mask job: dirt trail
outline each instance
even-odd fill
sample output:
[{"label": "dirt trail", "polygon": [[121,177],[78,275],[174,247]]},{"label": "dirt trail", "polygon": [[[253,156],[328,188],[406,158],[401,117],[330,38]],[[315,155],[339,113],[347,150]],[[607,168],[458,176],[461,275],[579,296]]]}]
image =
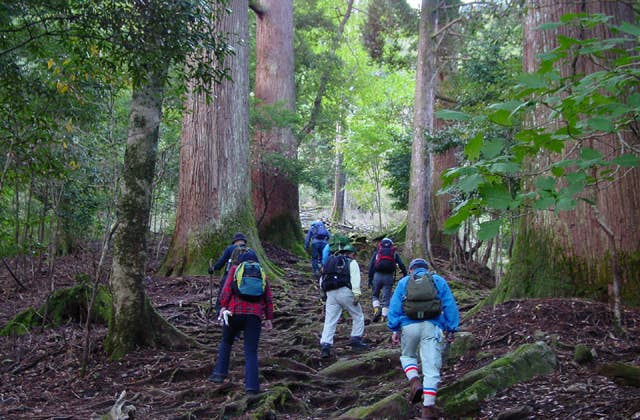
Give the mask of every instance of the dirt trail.
[{"label": "dirt trail", "polygon": [[[197,418],[242,418],[263,410],[263,418],[295,419],[336,417],[353,407],[369,405],[407,387],[397,358],[373,364],[366,370],[345,378],[331,378],[319,372],[339,360],[357,357],[348,346],[350,319],[342,319],[337,331],[333,357],[327,360],[319,358],[319,338],[322,327],[322,305],[317,288],[311,279],[309,263],[272,246],[266,246],[270,258],[286,270],[283,282],[273,285],[276,308],[273,332],[263,332],[260,345],[261,395],[248,398],[244,395],[242,342],[235,343],[229,380],[219,386],[205,380],[211,371],[221,331],[208,317],[205,310],[209,297],[209,277],[162,278],[150,276],[147,283],[147,293],[162,315],[208,348],[183,352],[143,349],[128,355],[121,361],[113,362],[105,358],[102,341],[106,333],[106,326],[95,326],[89,371],[85,377],[78,376],[84,332],[81,325],[73,323],[54,329],[38,329],[22,337],[0,337],[1,366],[0,418],[88,418],[108,411],[122,391],[127,391],[126,402],[136,407],[136,418],[152,419]],[[478,336],[482,347],[443,370],[443,385],[522,344],[553,335],[560,362],[556,373],[514,387],[487,401],[475,418],[490,418],[507,409],[530,405],[532,418],[640,418],[640,392],[635,388],[618,385],[597,373],[597,363],[614,360],[640,364],[640,312],[628,311],[625,315],[630,338],[622,341],[612,334],[611,319],[604,305],[585,301],[552,299],[512,302],[483,310],[462,326]],[[46,293],[36,284],[46,284],[45,278],[27,283],[29,291],[21,292],[5,272],[1,272],[0,323],[4,323],[18,311],[41,303]],[[393,349],[385,325],[370,323],[369,290],[365,288],[366,336],[372,350]],[[64,262],[58,284],[71,284],[74,271],[90,271],[91,257],[86,255]],[[581,342],[594,347],[598,353],[597,362],[583,367],[572,362],[573,345]],[[458,282],[475,288],[475,299],[488,292],[469,279],[449,273],[447,261],[438,261],[443,273]]]}]

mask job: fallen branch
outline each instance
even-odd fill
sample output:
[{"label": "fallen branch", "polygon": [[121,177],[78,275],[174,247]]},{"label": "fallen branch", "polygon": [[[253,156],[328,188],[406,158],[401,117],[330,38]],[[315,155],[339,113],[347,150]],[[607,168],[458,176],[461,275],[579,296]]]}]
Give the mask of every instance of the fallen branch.
[{"label": "fallen branch", "polygon": [[22,290],[27,290],[27,289],[24,285],[17,277],[13,272],[8,264],[5,259],[6,258],[2,258],[2,260],[5,266],[14,280],[20,286]]}]

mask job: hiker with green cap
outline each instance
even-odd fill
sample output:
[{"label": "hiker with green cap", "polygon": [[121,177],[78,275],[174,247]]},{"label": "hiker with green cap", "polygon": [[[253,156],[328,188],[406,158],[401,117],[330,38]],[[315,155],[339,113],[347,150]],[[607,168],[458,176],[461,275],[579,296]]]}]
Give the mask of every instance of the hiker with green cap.
[{"label": "hiker with green cap", "polygon": [[236,248],[242,247],[246,248],[247,244],[247,238],[243,233],[237,232],[233,237],[230,244],[224,249],[222,254],[216,262],[212,265],[210,265],[208,270],[209,274],[214,274],[214,272],[224,268],[224,271],[220,279],[219,289],[216,304],[216,316],[218,316],[220,312],[220,298],[226,278],[232,265],[232,256]]},{"label": "hiker with green cap", "polygon": [[[449,340],[459,327],[459,311],[454,297],[445,279],[429,270],[429,265],[426,260],[419,258],[410,262],[409,274],[400,280],[391,299],[387,325],[392,331],[391,341],[395,344],[401,344],[401,365],[410,384],[409,402],[416,403],[423,399],[422,419],[437,419],[439,415],[435,407],[435,403],[440,376],[440,370],[442,363],[442,350],[445,344],[445,334]],[[423,377],[421,381],[418,367],[419,356]]]},{"label": "hiker with green cap", "polygon": [[334,255],[330,256],[327,262],[323,267],[322,275],[320,279],[320,287],[326,295],[324,324],[320,342],[321,346],[321,358],[330,358],[333,340],[337,325],[344,309],[348,312],[352,319],[352,324],[350,342],[351,348],[356,351],[365,351],[369,346],[361,340],[364,333],[364,315],[359,300],[361,293],[360,286],[361,282],[360,269],[355,259],[356,249],[349,243]]}]

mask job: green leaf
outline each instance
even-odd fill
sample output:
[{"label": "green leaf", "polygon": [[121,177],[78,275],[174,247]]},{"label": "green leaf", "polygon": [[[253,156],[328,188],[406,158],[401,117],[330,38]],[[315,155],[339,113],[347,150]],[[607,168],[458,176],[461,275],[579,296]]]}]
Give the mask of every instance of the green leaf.
[{"label": "green leaf", "polygon": [[478,187],[484,180],[482,176],[478,174],[467,176],[461,178],[458,183],[458,186],[462,192],[468,193],[476,190]]},{"label": "green leaf", "polygon": [[481,134],[477,134],[476,136],[469,141],[466,145],[464,149],[464,153],[469,161],[473,161],[477,160],[480,156],[480,152],[483,144],[483,139]]},{"label": "green leaf", "polygon": [[487,159],[492,159],[498,156],[503,150],[506,142],[502,139],[495,139],[485,143],[481,150],[483,157]]},{"label": "green leaf", "polygon": [[564,23],[560,22],[547,22],[540,25],[535,28],[537,30],[554,30],[564,25]]},{"label": "green leaf", "polygon": [[494,173],[505,174],[514,174],[520,172],[521,168],[521,165],[511,162],[499,162],[501,163],[496,163],[489,166],[489,170]]},{"label": "green leaf", "polygon": [[602,157],[602,153],[597,150],[592,148],[584,147],[580,150],[580,157],[584,160],[600,160]]},{"label": "green leaf", "polygon": [[502,184],[484,184],[480,189],[480,194],[485,200],[487,207],[498,210],[505,210],[509,208],[512,202],[512,198],[511,194],[506,187]]},{"label": "green leaf", "polygon": [[625,22],[621,24],[621,25],[617,27],[620,31],[636,36],[640,36],[640,26],[631,24],[632,23]]},{"label": "green leaf", "polygon": [[488,240],[496,236],[499,232],[502,222],[500,219],[490,221],[481,223],[480,222],[478,233],[478,239],[483,240]]},{"label": "green leaf", "polygon": [[536,89],[547,88],[547,83],[544,77],[537,73],[524,73],[518,76],[518,80],[524,87]]},{"label": "green leaf", "polygon": [[512,126],[513,122],[511,118],[511,113],[506,110],[500,109],[494,112],[493,112],[488,115],[489,120],[497,124],[508,127]]},{"label": "green leaf", "polygon": [[615,132],[615,128],[610,119],[603,117],[594,117],[587,120],[587,126],[595,130],[600,131],[606,132],[610,133]]},{"label": "green leaf", "polygon": [[577,204],[576,200],[570,197],[561,197],[558,201],[556,205],[556,210],[559,211],[566,211],[574,209]]},{"label": "green leaf", "polygon": [[556,185],[556,179],[552,177],[545,176],[541,176],[536,179],[535,184],[537,189],[542,190],[551,191],[555,191]]},{"label": "green leaf", "polygon": [[611,162],[617,165],[625,167],[636,167],[640,166],[640,159],[638,156],[628,153],[626,153],[611,160]]},{"label": "green leaf", "polygon": [[560,177],[564,175],[564,168],[557,166],[553,165],[551,169],[551,173],[556,177]]},{"label": "green leaf", "polygon": [[463,112],[452,110],[440,110],[434,113],[437,118],[445,120],[463,121],[467,121],[471,119],[471,115]]},{"label": "green leaf", "polygon": [[554,197],[550,195],[545,194],[535,201],[533,205],[534,209],[540,210],[544,210],[554,206],[556,202]]}]

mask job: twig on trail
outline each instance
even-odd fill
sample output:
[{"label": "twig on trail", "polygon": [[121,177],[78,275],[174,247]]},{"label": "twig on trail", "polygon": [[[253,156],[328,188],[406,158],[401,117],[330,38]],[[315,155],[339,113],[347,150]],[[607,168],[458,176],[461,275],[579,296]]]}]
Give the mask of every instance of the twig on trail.
[{"label": "twig on trail", "polygon": [[2,260],[5,266],[14,280],[20,286],[22,290],[27,290],[27,289],[24,285],[17,277],[13,272],[10,267],[6,261],[4,257],[3,256]]}]

